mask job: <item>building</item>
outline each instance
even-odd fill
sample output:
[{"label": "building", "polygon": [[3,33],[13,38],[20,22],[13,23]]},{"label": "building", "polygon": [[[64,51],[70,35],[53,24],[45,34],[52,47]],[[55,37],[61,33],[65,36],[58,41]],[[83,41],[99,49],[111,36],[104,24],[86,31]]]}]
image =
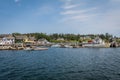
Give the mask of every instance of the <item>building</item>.
[{"label": "building", "polygon": [[97,37],[96,38],[92,40],[87,42],[88,43],[83,43],[82,46],[85,47],[106,47],[106,44],[105,43],[101,38]]},{"label": "building", "polygon": [[39,39],[37,43],[41,45],[44,45],[49,44],[51,43],[46,40],[47,39],[41,38],[43,39]]},{"label": "building", "polygon": [[105,43],[101,38],[97,37],[93,40],[93,43],[100,44],[105,44]]},{"label": "building", "polygon": [[36,40],[35,37],[26,37],[24,40],[25,43],[30,42],[31,43],[35,43]]},{"label": "building", "polygon": [[15,38],[11,36],[7,37],[4,37],[0,39],[0,45],[11,45],[15,43]]},{"label": "building", "polygon": [[30,47],[36,45],[35,42],[36,38],[35,40],[35,37],[29,37],[24,40],[24,45],[25,43],[26,47]]},{"label": "building", "polygon": [[57,41],[64,41],[64,38],[58,38]]},{"label": "building", "polygon": [[20,36],[15,36],[16,43],[23,43],[28,37],[25,35],[18,35]]}]

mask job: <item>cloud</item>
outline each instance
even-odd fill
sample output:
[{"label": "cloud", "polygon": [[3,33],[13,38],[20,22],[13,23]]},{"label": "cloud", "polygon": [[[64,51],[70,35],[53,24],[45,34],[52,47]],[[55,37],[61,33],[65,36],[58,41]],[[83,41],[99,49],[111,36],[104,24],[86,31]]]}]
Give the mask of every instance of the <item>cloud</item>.
[{"label": "cloud", "polygon": [[[78,2],[73,1],[75,0],[69,0],[71,1],[64,1],[64,4],[62,6],[62,10],[63,9],[60,13],[61,17],[62,15],[61,22],[62,23],[66,25],[64,26],[69,26],[71,28],[76,28],[76,32],[91,33],[105,33],[107,32],[112,34],[120,34],[120,22],[119,24],[120,18],[120,6],[119,4],[120,0],[110,0],[106,1],[101,7],[101,3],[105,1],[103,0],[99,4],[99,0],[97,4],[96,3],[93,5],[89,4],[89,2],[85,1],[84,4],[80,5],[78,5]],[[79,3],[83,3],[80,0],[79,1]],[[117,35],[119,36],[120,36],[120,35]],[[79,0],[76,0],[77,1]],[[64,5],[64,8],[63,6]]]},{"label": "cloud", "polygon": [[87,12],[95,10],[97,8],[91,8],[89,9],[85,9],[81,10],[83,9],[79,10],[67,10],[63,12],[60,13],[64,15],[76,14],[87,13]]},{"label": "cloud", "polygon": [[97,20],[95,21],[99,21],[99,24],[96,25],[100,26],[98,27],[104,30],[102,31],[107,31],[113,33],[119,33],[120,34],[119,30],[120,32],[120,21],[119,23],[120,19],[120,5],[116,5],[119,4],[120,0],[110,0],[110,2],[109,6],[110,6],[108,10],[106,12],[102,12],[104,13],[99,17],[101,17],[100,20],[95,19]]},{"label": "cloud", "polygon": [[65,3],[63,5],[65,6],[62,6],[63,9],[60,13],[63,17],[62,21],[66,21],[64,22],[68,21],[69,23],[70,20],[74,20],[78,22],[78,21],[81,22],[82,22],[91,18],[95,16],[97,14],[93,12],[98,9],[96,7],[84,8],[80,8],[83,7],[83,3],[81,2],[79,5],[76,1],[76,3],[72,1],[74,0],[67,0],[62,2]]},{"label": "cloud", "polygon": [[79,6],[79,4],[75,4],[77,5],[66,5],[62,7],[65,9],[69,9],[74,8]]},{"label": "cloud", "polygon": [[[120,18],[120,9],[119,11],[117,10],[111,10],[109,11],[102,16],[100,17],[102,17],[98,24],[96,24],[96,27],[98,25],[99,29],[100,29],[104,31],[109,31],[111,33],[119,33],[120,29],[120,22],[119,24]],[[120,36],[120,35],[119,34],[119,36]]]}]

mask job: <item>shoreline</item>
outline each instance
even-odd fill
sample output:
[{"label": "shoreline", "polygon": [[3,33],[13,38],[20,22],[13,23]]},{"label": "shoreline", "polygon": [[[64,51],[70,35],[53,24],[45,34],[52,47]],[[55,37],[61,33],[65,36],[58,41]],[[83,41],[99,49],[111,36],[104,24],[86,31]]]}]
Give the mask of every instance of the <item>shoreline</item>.
[{"label": "shoreline", "polygon": [[[107,48],[105,49],[114,48],[120,48],[120,47],[80,47],[78,48],[66,48],[69,49],[74,49],[87,48],[91,48],[96,49],[99,48],[97,49],[102,48]],[[46,48],[34,49],[30,48],[32,49],[28,49],[29,51],[32,50],[30,51],[35,51],[48,50],[49,48],[53,48],[54,47],[50,47]],[[27,49],[25,50],[25,48],[21,49],[7,49],[3,48],[5,49],[0,49],[0,51],[4,50],[8,50],[13,51],[11,50],[15,51],[14,50],[16,51],[24,50],[26,51]],[[64,47],[57,47],[60,48],[64,49]]]}]

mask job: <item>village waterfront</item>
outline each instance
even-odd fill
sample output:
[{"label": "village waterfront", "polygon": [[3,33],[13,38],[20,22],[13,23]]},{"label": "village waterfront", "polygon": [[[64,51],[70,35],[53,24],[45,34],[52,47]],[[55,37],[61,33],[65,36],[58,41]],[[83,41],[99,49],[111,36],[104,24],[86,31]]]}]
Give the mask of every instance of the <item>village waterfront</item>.
[{"label": "village waterfront", "polygon": [[27,34],[21,34],[15,33],[13,34],[8,34],[0,35],[0,63],[0,80],[119,80],[120,78],[120,61],[119,63],[120,58],[120,54],[119,42],[120,38],[118,37],[114,37],[107,34],[108,35],[70,35],[70,34],[66,36],[68,38],[65,38],[65,35],[61,36],[55,34],[47,36],[43,33],[39,33],[39,35]]},{"label": "village waterfront", "polygon": [[48,35],[44,33],[29,33],[25,34],[17,33],[14,33],[10,34],[1,34],[0,37],[0,50],[46,50],[51,47],[66,48],[91,48],[89,47],[96,48],[102,48],[119,47],[120,45],[120,38],[109,34],[108,33],[104,34],[95,34],[97,35],[93,34],[84,35],[76,34],[78,35],[72,34],[56,34],[58,33],[54,34]]},{"label": "village waterfront", "polygon": [[119,60],[120,54],[120,47],[119,49],[120,43],[120,38],[108,34],[102,35],[104,34],[98,35],[83,35],[63,34],[57,34],[47,35],[42,33],[38,33],[24,34],[12,33],[14,34],[4,34],[0,35],[0,80],[120,80],[120,64]]},{"label": "village waterfront", "polygon": [[120,80],[120,48],[74,48],[76,49],[70,48],[49,48],[48,50],[42,51],[34,51],[16,50],[1,50],[0,53],[0,80]]}]

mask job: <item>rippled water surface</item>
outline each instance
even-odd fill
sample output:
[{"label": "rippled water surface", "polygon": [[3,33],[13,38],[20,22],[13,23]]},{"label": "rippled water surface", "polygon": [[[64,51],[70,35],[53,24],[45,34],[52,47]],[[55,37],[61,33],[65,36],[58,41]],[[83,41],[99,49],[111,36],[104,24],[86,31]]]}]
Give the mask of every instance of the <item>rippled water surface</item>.
[{"label": "rippled water surface", "polygon": [[0,51],[0,80],[120,80],[120,48],[82,48],[78,49],[56,48],[51,48],[45,51]]}]

